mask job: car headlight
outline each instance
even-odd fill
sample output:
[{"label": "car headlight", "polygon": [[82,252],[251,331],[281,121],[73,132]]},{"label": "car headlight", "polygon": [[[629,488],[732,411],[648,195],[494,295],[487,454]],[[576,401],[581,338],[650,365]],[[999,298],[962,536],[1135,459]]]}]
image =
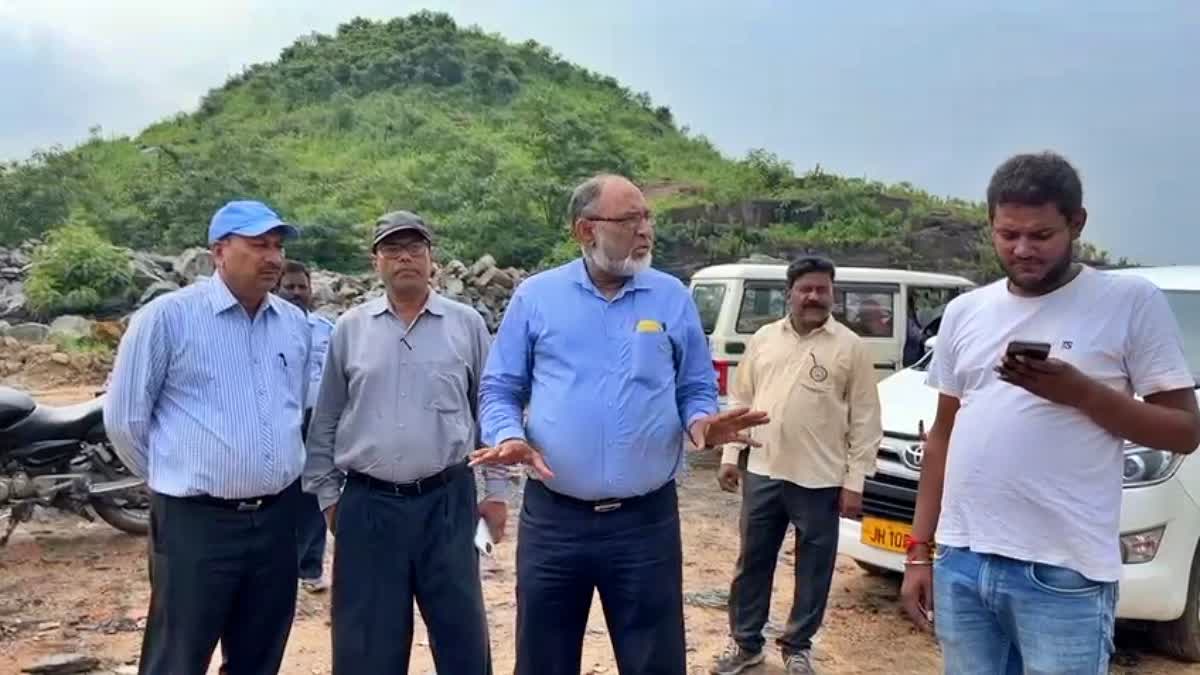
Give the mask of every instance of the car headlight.
[{"label": "car headlight", "polygon": [[1172,477],[1184,459],[1183,455],[1161,450],[1148,449],[1138,446],[1126,445],[1124,453],[1123,476],[1124,487],[1135,487],[1160,483]]}]

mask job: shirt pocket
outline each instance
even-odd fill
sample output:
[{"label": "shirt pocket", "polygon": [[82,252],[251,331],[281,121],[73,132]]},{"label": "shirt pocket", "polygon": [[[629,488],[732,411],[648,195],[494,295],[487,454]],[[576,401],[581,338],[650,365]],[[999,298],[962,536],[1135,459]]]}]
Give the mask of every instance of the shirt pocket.
[{"label": "shirt pocket", "polygon": [[307,348],[298,342],[285,345],[268,357],[272,362],[272,370],[276,375],[279,386],[279,391],[285,405],[294,405],[298,408],[303,408],[304,401],[300,399],[305,385],[309,378],[309,374],[306,370]]},{"label": "shirt pocket", "polygon": [[631,339],[632,379],[637,383],[656,388],[674,380],[674,369],[673,348],[668,334],[664,331],[657,332],[635,332]]},{"label": "shirt pocket", "polygon": [[419,365],[422,371],[413,375],[426,378],[427,384],[424,404],[427,409],[439,413],[462,413],[468,402],[469,392],[465,363],[456,359],[429,360]]}]

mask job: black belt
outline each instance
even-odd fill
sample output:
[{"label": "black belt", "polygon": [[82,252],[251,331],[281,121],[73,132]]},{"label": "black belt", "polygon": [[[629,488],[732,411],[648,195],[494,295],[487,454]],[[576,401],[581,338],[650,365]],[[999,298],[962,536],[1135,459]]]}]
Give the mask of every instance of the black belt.
[{"label": "black belt", "polygon": [[295,484],[293,484],[276,494],[250,498],[228,499],[216,497],[209,495],[198,495],[181,498],[184,500],[196,503],[224,508],[241,512],[252,512],[267,508],[287,494]]},{"label": "black belt", "polygon": [[601,513],[613,511],[626,507],[632,507],[656,497],[663,491],[674,487],[676,481],[672,480],[660,487],[646,494],[628,497],[614,498],[609,498],[598,500],[585,500],[576,498],[553,491],[537,480],[527,480],[527,486],[537,486],[543,492],[559,503],[583,510],[588,510]]},{"label": "black belt", "polygon": [[378,479],[363,473],[352,471],[348,472],[347,479],[358,482],[372,490],[395,496],[417,496],[434,491],[471,472],[465,461],[450,466],[435,474],[412,482],[400,483],[395,483]]}]

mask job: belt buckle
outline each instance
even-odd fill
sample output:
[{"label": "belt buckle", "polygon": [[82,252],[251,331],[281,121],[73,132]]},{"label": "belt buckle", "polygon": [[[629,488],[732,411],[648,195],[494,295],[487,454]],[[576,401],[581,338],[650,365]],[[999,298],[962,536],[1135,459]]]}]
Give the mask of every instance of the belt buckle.
[{"label": "belt buckle", "polygon": [[621,508],[622,502],[618,500],[607,500],[595,503],[592,509],[596,512],[609,512]]},{"label": "belt buckle", "polygon": [[237,506],[237,511],[242,512],[249,512],[256,511],[262,506],[262,498],[244,501],[240,501]]}]

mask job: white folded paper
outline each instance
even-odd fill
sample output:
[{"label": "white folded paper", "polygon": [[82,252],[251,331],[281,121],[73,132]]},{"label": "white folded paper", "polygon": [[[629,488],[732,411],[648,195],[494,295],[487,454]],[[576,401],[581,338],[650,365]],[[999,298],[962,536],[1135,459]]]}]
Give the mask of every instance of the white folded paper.
[{"label": "white folded paper", "polygon": [[484,519],[480,518],[478,521],[474,541],[476,547],[482,555],[490,557],[493,555],[494,543],[488,526]]}]

